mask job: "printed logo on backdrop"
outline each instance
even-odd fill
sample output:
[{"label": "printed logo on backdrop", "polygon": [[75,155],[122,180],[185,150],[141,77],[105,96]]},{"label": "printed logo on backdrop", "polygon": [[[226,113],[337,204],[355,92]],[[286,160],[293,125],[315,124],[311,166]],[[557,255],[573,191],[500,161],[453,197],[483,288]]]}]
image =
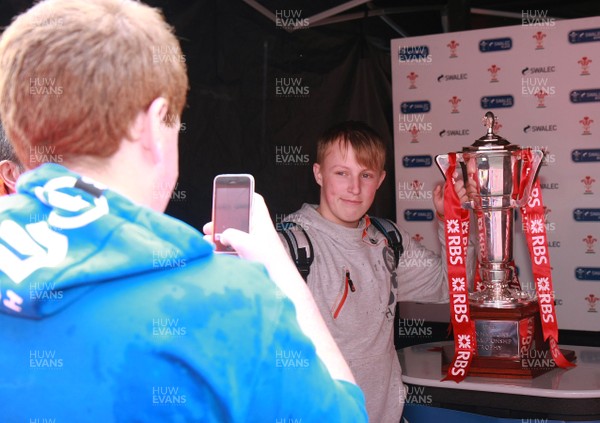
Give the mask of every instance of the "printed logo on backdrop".
[{"label": "printed logo on backdrop", "polygon": [[528,134],[542,132],[554,132],[558,131],[558,127],[557,124],[549,123],[548,124],[534,125],[527,124],[523,129],[524,134]]},{"label": "printed logo on backdrop", "polygon": [[582,135],[590,135],[592,134],[591,130],[591,126],[593,122],[595,121],[588,116],[585,116],[584,118],[579,121],[579,122],[582,126]]},{"label": "printed logo on backdrop", "polygon": [[554,65],[551,65],[547,66],[538,66],[526,67],[521,70],[521,73],[523,76],[539,74],[556,73],[556,66]]},{"label": "printed logo on backdrop", "polygon": [[590,234],[589,234],[584,238],[582,240],[586,247],[586,249],[585,253],[588,254],[596,254],[595,249],[595,245],[598,241],[597,238]]},{"label": "printed logo on backdrop", "polygon": [[591,293],[584,299],[587,301],[588,305],[588,312],[596,313],[597,312],[596,308],[596,304],[600,299],[600,297],[596,296],[595,294]]},{"label": "printed logo on backdrop", "polygon": [[546,107],[545,102],[545,98],[550,94],[549,92],[545,90],[540,88],[534,95],[537,99],[537,108],[544,108]]},{"label": "printed logo on backdrop", "polygon": [[576,279],[586,281],[600,281],[600,268],[594,267],[577,267],[575,270]]},{"label": "printed logo on backdrop", "polygon": [[600,209],[596,208],[576,208],[573,212],[573,217],[575,221],[582,222],[600,222]]},{"label": "printed logo on backdrop", "polygon": [[417,77],[418,79],[418,74],[414,72],[410,72],[407,76],[407,78],[409,81],[409,89],[415,89],[417,88],[416,83]]},{"label": "printed logo on backdrop", "polygon": [[449,137],[466,136],[470,136],[470,130],[468,129],[442,129],[439,133],[439,138]]},{"label": "printed logo on backdrop", "polygon": [[420,130],[415,126],[413,126],[408,132],[410,133],[411,137],[411,143],[417,143],[419,142],[418,137]]},{"label": "printed logo on backdrop", "polygon": [[430,209],[406,209],[404,212],[404,216],[405,220],[410,222],[413,221],[432,221],[434,218],[434,211]]},{"label": "printed logo on backdrop", "polygon": [[413,155],[411,156],[403,156],[402,160],[403,166],[407,168],[424,167],[431,167],[433,162],[432,155]]},{"label": "printed logo on backdrop", "polygon": [[569,95],[571,103],[583,103],[596,102],[600,102],[600,88],[596,88],[594,89],[576,90],[572,90]]},{"label": "printed logo on backdrop", "polygon": [[568,39],[571,44],[583,43],[592,42],[600,42],[600,28],[592,28],[594,29],[573,30],[568,33]]},{"label": "printed logo on backdrop", "polygon": [[429,112],[431,108],[431,105],[429,101],[415,101],[413,102],[405,102],[401,103],[400,108],[399,123],[398,130],[402,133],[408,133],[410,136],[410,143],[419,143],[419,135],[424,132],[429,134],[433,129],[433,124],[425,120],[425,113]]},{"label": "printed logo on backdrop", "polygon": [[437,78],[438,83],[442,82],[455,81],[460,81],[467,80],[468,78],[468,74],[466,73],[457,73],[455,74],[440,74]]},{"label": "printed logo on backdrop", "polygon": [[449,58],[456,58],[458,57],[457,50],[460,45],[459,43],[454,40],[451,40],[447,45],[447,46],[449,49],[450,53]]},{"label": "printed logo on backdrop", "polygon": [[420,100],[422,101],[402,102],[400,106],[400,112],[404,114],[429,113],[431,109],[431,103],[426,100]]},{"label": "printed logo on backdrop", "polygon": [[418,138],[420,133],[428,133],[432,131],[433,127],[432,123],[425,120],[425,114],[400,114],[398,128],[400,132],[405,132],[410,134],[411,139],[410,143],[417,143],[419,142]]},{"label": "printed logo on backdrop", "polygon": [[429,64],[433,61],[429,51],[429,47],[425,45],[419,46],[400,46],[398,53],[398,59],[400,63],[421,64]]},{"label": "printed logo on backdrop", "polygon": [[483,109],[496,108],[510,108],[514,106],[514,97],[511,95],[499,95],[495,96],[487,96],[481,97],[480,104]]},{"label": "printed logo on backdrop", "polygon": [[458,106],[462,101],[462,99],[457,96],[454,96],[448,100],[451,105],[451,114],[455,114],[460,113]]},{"label": "printed logo on backdrop", "polygon": [[484,53],[491,52],[506,51],[512,49],[512,39],[508,37],[503,38],[489,39],[484,39],[479,41],[479,48],[480,52]]},{"label": "printed logo on backdrop", "polygon": [[420,243],[424,238],[423,236],[418,233],[416,233],[412,238],[415,242]]},{"label": "printed logo on backdrop", "polygon": [[576,62],[581,66],[580,76],[589,76],[590,74],[589,68],[592,62],[592,60],[586,56],[585,56]]},{"label": "printed logo on backdrop", "polygon": [[593,185],[596,181],[593,177],[592,177],[588,175],[587,175],[580,181],[584,186],[584,195],[592,195],[595,193],[592,191]]},{"label": "printed logo on backdrop", "polygon": [[493,64],[487,69],[490,74],[490,83],[495,83],[499,82],[498,77],[498,73],[501,69],[500,67],[495,64]]},{"label": "printed logo on backdrop", "polygon": [[535,50],[543,50],[544,48],[544,40],[547,36],[545,33],[541,31],[537,31],[532,37],[535,41]]},{"label": "printed logo on backdrop", "polygon": [[551,65],[549,66],[538,66],[526,67],[521,70],[522,77],[521,80],[521,94],[524,96],[534,96],[537,100],[537,108],[545,108],[546,96],[553,95],[556,93],[556,87],[550,83],[550,79],[547,77],[538,77],[534,75],[553,73],[556,71],[556,66]]},{"label": "printed logo on backdrop", "polygon": [[582,162],[600,162],[600,149],[574,149],[571,154],[572,161],[577,163]]},{"label": "printed logo on backdrop", "polygon": [[547,190],[558,190],[559,188],[559,183],[557,182],[541,182],[540,184],[540,188],[546,191]]},{"label": "printed logo on backdrop", "polygon": [[503,125],[497,120],[496,120],[493,125],[493,132],[495,133],[499,133]]},{"label": "printed logo on backdrop", "polygon": [[561,241],[554,240],[556,241],[548,241],[548,247],[551,248],[561,248]]}]

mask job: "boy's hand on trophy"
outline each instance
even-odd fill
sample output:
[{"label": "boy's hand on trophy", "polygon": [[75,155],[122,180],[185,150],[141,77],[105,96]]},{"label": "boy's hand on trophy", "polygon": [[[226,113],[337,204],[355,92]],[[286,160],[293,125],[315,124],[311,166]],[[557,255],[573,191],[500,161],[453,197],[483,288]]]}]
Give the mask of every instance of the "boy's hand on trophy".
[{"label": "boy's hand on trophy", "polygon": [[[454,172],[453,176],[454,184],[454,188],[459,200],[460,204],[463,204],[469,202],[475,192],[476,183],[473,178],[468,178],[467,186],[465,186],[463,179],[458,172]],[[444,193],[443,184],[438,184],[433,191],[433,201],[436,212],[438,218],[442,220],[444,219]]]},{"label": "boy's hand on trophy", "polygon": [[464,203],[466,201],[472,201],[478,191],[477,188],[477,183],[475,180],[475,174],[473,173],[469,173],[467,177],[466,192],[466,200],[461,199],[461,203]]}]

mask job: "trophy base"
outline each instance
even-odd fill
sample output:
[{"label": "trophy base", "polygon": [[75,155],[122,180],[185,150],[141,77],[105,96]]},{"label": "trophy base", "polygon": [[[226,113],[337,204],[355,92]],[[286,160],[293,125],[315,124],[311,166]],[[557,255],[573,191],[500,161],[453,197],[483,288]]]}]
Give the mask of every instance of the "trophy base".
[{"label": "trophy base", "polygon": [[[529,301],[516,308],[500,308],[481,306],[471,303],[471,317],[475,323],[477,342],[477,352],[472,360],[468,375],[473,376],[507,378],[533,378],[552,370],[556,367],[547,342],[544,342],[540,319],[538,301]],[[443,348],[442,355],[442,369],[445,373],[454,356],[454,345],[450,345]],[[561,350],[567,360],[572,361],[576,358],[574,352],[570,350]]]},{"label": "trophy base", "polygon": [[[556,368],[549,366],[540,366],[536,367],[530,366],[523,366],[523,359],[517,359],[495,358],[480,357],[474,356],[467,376],[513,379],[532,379]],[[449,365],[454,357],[454,345],[447,345],[442,348],[442,369],[443,373],[447,373]],[[576,358],[574,350],[559,349],[566,359],[572,363]]]}]

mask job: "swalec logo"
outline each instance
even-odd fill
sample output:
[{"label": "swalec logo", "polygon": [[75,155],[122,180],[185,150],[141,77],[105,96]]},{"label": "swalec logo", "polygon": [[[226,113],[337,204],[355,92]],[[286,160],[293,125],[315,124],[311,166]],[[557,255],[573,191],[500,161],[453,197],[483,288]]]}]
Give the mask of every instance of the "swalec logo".
[{"label": "swalec logo", "polygon": [[406,209],[404,212],[404,217],[406,221],[432,221],[434,217],[434,212],[430,209]]},{"label": "swalec logo", "polygon": [[433,163],[432,156],[428,155],[414,155],[410,156],[404,156],[402,159],[403,166],[407,168],[420,167],[431,167]]},{"label": "swalec logo", "polygon": [[593,42],[600,42],[600,28],[592,28],[594,29],[574,30],[568,33],[568,39],[571,44]]},{"label": "swalec logo", "polygon": [[485,109],[490,108],[509,108],[514,106],[514,99],[512,95],[499,95],[497,96],[486,96],[482,97],[480,101],[481,107]]},{"label": "swalec logo", "polygon": [[491,39],[484,39],[479,42],[479,48],[480,52],[490,52],[503,51],[512,49],[512,39],[507,37],[503,38]]}]

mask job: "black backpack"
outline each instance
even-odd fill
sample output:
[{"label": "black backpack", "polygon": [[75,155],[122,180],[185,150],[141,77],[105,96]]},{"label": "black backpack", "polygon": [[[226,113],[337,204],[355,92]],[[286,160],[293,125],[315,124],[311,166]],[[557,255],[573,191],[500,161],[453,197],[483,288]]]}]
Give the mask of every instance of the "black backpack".
[{"label": "black backpack", "polygon": [[[285,222],[285,228],[279,231],[283,236],[287,243],[291,253],[291,256],[294,261],[299,272],[306,282],[310,271],[310,267],[314,259],[314,250],[311,242],[306,232],[302,227],[293,222]],[[389,247],[393,249],[395,264],[396,268],[403,253],[402,237],[399,231],[393,222],[388,219],[380,218],[369,216],[372,225],[385,236]]]}]

